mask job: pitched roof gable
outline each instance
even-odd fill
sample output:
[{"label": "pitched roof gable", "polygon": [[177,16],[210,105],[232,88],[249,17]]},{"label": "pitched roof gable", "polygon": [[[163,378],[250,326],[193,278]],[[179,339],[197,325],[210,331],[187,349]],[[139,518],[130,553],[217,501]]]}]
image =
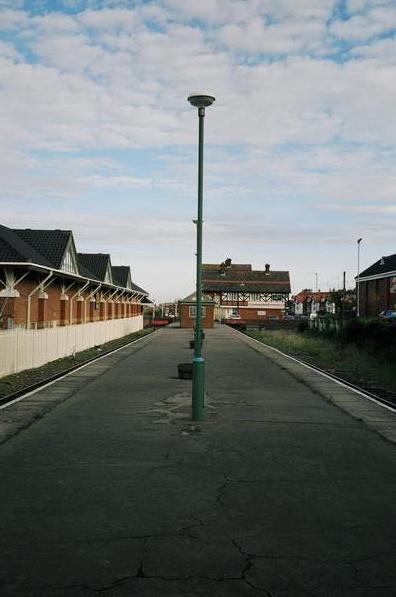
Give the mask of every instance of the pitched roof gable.
[{"label": "pitched roof gable", "polygon": [[129,266],[112,266],[112,271],[113,283],[124,288],[131,288],[131,272]]},{"label": "pitched roof gable", "polygon": [[[98,280],[98,281],[106,282],[106,276],[109,272],[109,270],[111,275],[111,262],[109,254],[95,253],[79,253],[77,254],[80,267],[85,271],[87,276]],[[111,279],[107,282],[112,283]]]},{"label": "pitched roof gable", "polygon": [[359,278],[365,277],[384,274],[388,272],[396,271],[396,254],[392,254],[394,255],[384,256],[376,262],[367,268],[359,274]]},{"label": "pitched roof gable", "polygon": [[28,245],[32,248],[47,261],[49,266],[57,269],[61,268],[62,262],[72,234],[71,231],[63,230],[20,229],[13,229],[14,233]]},{"label": "pitched roof gable", "polygon": [[10,261],[15,262],[30,262],[45,266],[46,267],[56,267],[33,245],[32,245],[16,230],[0,225],[0,260],[4,262]]}]

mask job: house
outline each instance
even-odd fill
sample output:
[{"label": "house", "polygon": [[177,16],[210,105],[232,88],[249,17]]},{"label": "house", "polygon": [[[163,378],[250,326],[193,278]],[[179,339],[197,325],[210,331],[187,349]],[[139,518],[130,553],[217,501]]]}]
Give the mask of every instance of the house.
[{"label": "house", "polygon": [[355,278],[359,300],[359,312],[360,316],[378,316],[381,311],[389,309],[396,310],[396,254],[384,256],[373,264],[360,273],[359,277]]},{"label": "house", "polygon": [[[196,294],[195,292],[179,301],[180,328],[193,328],[195,324],[196,312]],[[202,304],[202,328],[213,328],[214,324],[214,314],[215,304],[214,300],[210,299],[203,295]]]},{"label": "house", "polygon": [[335,306],[331,299],[331,292],[314,292],[309,289],[305,289],[292,297],[292,302],[294,306],[294,314],[297,315],[309,316],[312,314],[320,315],[329,313],[334,314],[335,312]]},{"label": "house", "polygon": [[266,264],[264,270],[253,270],[251,264],[233,264],[230,257],[220,264],[203,264],[202,277],[202,289],[205,297],[213,300],[215,304],[214,315],[215,319],[220,321],[232,318],[239,318],[249,322],[258,321],[266,319],[282,319],[285,313],[285,308],[290,292],[290,280],[288,271],[281,271],[271,270],[270,264]]},{"label": "house", "polygon": [[61,326],[66,326],[124,318],[142,317],[143,304],[147,301],[148,292],[131,282],[130,266],[112,266],[110,255],[98,253],[77,253],[72,232],[64,230],[13,229],[0,225],[0,310],[0,328],[5,329],[19,328],[32,329]]}]

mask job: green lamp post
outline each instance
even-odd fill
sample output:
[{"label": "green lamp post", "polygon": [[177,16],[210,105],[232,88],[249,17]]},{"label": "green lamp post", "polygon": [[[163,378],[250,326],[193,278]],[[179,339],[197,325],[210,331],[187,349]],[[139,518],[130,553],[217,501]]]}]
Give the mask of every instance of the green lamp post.
[{"label": "green lamp post", "polygon": [[198,166],[198,205],[196,225],[197,233],[196,266],[196,303],[195,326],[195,334],[193,368],[192,395],[192,417],[194,421],[202,421],[204,418],[204,372],[205,362],[202,356],[202,254],[203,192],[203,158],[204,136],[204,126],[205,108],[210,106],[215,100],[213,96],[202,94],[194,94],[187,97],[190,104],[198,109],[199,125]]}]

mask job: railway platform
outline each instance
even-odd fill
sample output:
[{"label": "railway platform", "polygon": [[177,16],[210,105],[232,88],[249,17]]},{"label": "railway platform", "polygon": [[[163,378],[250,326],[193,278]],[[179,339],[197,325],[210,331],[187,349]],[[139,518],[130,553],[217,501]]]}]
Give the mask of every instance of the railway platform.
[{"label": "railway platform", "polygon": [[5,597],[165,597],[245,597],[264,594],[268,597],[352,596],[393,597],[396,593],[396,417],[393,412],[226,327],[207,330],[203,350],[206,361],[206,420],[198,425],[191,422],[191,381],[177,379],[177,364],[191,360],[191,330],[164,328],[91,364],[0,410],[0,596]]}]

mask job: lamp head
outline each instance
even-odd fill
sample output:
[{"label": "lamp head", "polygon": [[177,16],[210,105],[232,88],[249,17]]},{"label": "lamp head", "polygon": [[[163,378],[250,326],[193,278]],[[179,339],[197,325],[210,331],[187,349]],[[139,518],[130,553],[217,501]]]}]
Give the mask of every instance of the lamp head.
[{"label": "lamp head", "polygon": [[201,94],[197,93],[199,94],[191,94],[188,98],[188,100],[192,106],[199,108],[205,108],[209,106],[215,101],[215,97],[210,95]]},{"label": "lamp head", "polygon": [[357,240],[357,244],[361,244],[360,243],[363,239],[364,238],[360,238]]}]

